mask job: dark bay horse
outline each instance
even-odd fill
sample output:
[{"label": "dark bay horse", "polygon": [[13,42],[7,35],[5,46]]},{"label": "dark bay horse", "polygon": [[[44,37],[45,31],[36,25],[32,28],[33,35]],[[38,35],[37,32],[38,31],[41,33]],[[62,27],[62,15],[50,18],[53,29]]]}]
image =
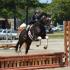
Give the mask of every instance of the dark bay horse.
[{"label": "dark bay horse", "polygon": [[24,42],[26,45],[25,54],[27,54],[31,44],[33,40],[34,40],[39,36],[43,38],[45,38],[46,34],[44,25],[48,24],[47,23],[47,16],[45,14],[41,14],[43,15],[40,15],[40,17],[39,21],[34,23],[33,25],[32,23],[28,30],[24,29],[24,31],[23,29],[19,36],[19,39],[16,45],[15,50],[18,51],[18,48],[21,49],[21,47],[23,44]]}]

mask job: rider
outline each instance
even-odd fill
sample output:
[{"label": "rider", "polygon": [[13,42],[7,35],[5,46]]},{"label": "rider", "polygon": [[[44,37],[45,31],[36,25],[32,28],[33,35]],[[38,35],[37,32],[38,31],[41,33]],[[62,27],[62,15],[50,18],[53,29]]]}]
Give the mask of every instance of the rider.
[{"label": "rider", "polygon": [[27,26],[26,30],[28,30],[30,26],[33,26],[31,25],[35,23],[39,20],[40,12],[39,10],[36,10],[31,19],[28,26]]},{"label": "rider", "polygon": [[38,21],[40,17],[39,17],[41,13],[41,11],[40,10],[36,10],[34,14],[35,15],[33,15],[31,20],[35,21],[36,23]]}]

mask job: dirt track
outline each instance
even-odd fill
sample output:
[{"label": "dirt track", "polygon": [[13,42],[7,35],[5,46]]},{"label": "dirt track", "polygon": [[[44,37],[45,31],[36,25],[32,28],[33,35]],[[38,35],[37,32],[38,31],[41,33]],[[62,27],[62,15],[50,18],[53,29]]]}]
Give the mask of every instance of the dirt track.
[{"label": "dirt track", "polygon": [[[34,42],[32,42],[32,44],[31,44],[30,49],[29,51],[28,54],[38,54],[39,52],[41,55],[42,53],[55,53],[55,52],[64,52],[64,42],[63,42],[63,39],[60,39],[58,40],[58,39],[50,39],[48,40],[48,46],[47,46],[47,49],[44,49],[44,46],[47,45],[47,41],[46,40],[42,40],[41,46],[38,47],[35,46],[38,45],[39,43],[38,41],[34,41]],[[13,47],[12,48],[5,48],[5,45],[9,44],[10,45],[10,44],[13,45],[13,44],[16,45],[17,41],[0,41],[0,47],[1,45],[4,45],[3,48],[0,48],[0,56],[2,55],[2,56],[9,56],[10,55],[10,56],[13,56],[13,55],[25,55],[24,51],[25,52],[25,47],[24,47],[24,44],[23,47],[21,48],[22,50],[21,50],[21,53],[16,53]],[[4,45],[4,44],[6,44]],[[5,55],[6,54],[6,55]]]}]

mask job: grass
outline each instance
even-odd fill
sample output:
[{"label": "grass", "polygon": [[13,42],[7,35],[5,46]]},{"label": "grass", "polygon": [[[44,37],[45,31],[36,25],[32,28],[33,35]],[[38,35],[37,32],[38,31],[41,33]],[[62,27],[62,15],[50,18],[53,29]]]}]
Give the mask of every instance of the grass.
[{"label": "grass", "polygon": [[56,32],[48,34],[48,35],[50,39],[52,38],[53,39],[57,38],[55,39],[60,39],[64,38],[64,32]]}]

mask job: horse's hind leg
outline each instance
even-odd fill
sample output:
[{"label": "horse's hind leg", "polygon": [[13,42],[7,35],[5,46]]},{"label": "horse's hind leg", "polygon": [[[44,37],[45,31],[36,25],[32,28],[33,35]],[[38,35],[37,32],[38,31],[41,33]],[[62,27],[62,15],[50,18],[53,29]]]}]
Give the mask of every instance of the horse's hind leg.
[{"label": "horse's hind leg", "polygon": [[20,52],[21,52],[21,48],[24,42],[20,42],[19,51]]},{"label": "horse's hind leg", "polygon": [[15,49],[16,53],[18,51],[19,41],[18,41],[16,45]]},{"label": "horse's hind leg", "polygon": [[27,41],[26,46],[25,54],[27,54],[29,49],[30,49],[31,42],[28,43]]}]

